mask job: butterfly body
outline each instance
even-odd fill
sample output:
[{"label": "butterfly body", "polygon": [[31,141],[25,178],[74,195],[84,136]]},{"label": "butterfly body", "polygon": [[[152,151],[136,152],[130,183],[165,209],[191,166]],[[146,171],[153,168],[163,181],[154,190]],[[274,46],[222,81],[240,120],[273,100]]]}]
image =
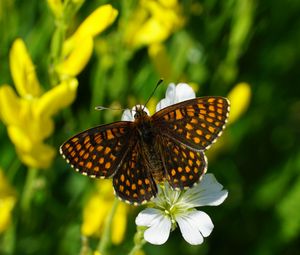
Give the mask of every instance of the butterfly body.
[{"label": "butterfly body", "polygon": [[155,125],[152,121],[151,117],[144,111],[142,107],[136,109],[136,113],[134,116],[135,120],[134,121],[139,137],[139,139],[143,145],[140,149],[142,156],[143,163],[147,169],[152,175],[156,183],[163,181],[165,178],[163,171],[163,166],[161,156],[159,153],[159,143],[157,142],[158,136],[159,138],[158,130]]},{"label": "butterfly body", "polygon": [[136,112],[134,116],[134,125],[136,129],[141,140],[142,140],[147,143],[152,143],[154,136],[153,127],[154,127],[150,116],[148,116],[146,112],[141,108],[137,108]]},{"label": "butterfly body", "polygon": [[204,152],[216,139],[221,133],[227,120],[229,109],[229,103],[227,99],[220,97],[204,97],[187,100],[165,108],[150,116],[145,111],[142,106],[136,108],[133,121],[121,121],[106,125],[99,126],[85,131],[72,137],[61,146],[60,152],[70,165],[81,173],[91,177],[104,178],[112,177],[116,195],[124,201],[135,204],[140,204],[150,200],[157,195],[157,184],[165,180],[175,189],[186,189],[198,182],[207,169],[207,162]]}]

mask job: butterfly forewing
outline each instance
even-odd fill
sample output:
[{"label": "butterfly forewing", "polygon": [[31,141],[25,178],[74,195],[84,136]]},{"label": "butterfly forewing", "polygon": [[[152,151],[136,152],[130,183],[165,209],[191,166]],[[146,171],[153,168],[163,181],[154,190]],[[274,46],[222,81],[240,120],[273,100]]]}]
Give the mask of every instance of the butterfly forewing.
[{"label": "butterfly forewing", "polygon": [[161,137],[161,145],[160,152],[162,157],[163,164],[167,174],[167,180],[171,186],[176,189],[184,189],[192,186],[199,181],[202,175],[206,172],[207,166],[207,161],[203,151],[194,151],[182,144],[175,142],[167,137]]},{"label": "butterfly forewing", "polygon": [[127,154],[127,155],[117,172],[113,178],[113,183],[115,191],[118,197],[127,202],[138,204],[149,201],[152,198],[157,194],[157,187],[150,172],[141,155],[142,146],[138,141],[131,152]]},{"label": "butterfly forewing", "polygon": [[63,156],[71,166],[81,173],[94,177],[109,177],[114,174],[124,159],[124,158],[130,149],[130,141],[132,141],[131,137],[133,133],[132,122],[122,121],[89,129],[72,137],[61,146],[60,151]]},{"label": "butterfly forewing", "polygon": [[152,118],[156,126],[164,136],[166,136],[196,150],[205,150],[212,144],[221,133],[225,126],[228,117],[229,109],[229,102],[226,98],[220,97],[203,97],[189,100],[167,107],[154,114]]}]

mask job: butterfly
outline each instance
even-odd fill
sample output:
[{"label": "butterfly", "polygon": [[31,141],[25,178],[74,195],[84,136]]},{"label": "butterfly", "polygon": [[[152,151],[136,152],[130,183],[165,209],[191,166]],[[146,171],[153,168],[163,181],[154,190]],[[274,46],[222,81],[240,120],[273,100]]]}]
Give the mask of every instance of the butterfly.
[{"label": "butterfly", "polygon": [[207,160],[204,153],[221,134],[229,115],[230,103],[226,98],[209,96],[187,100],[164,108],[149,117],[143,106],[136,106],[134,113],[134,121],[119,121],[109,124],[98,126],[79,133],[68,140],[60,147],[60,152],[72,168],[84,175],[97,178],[112,178],[115,194],[123,201],[136,205],[146,203],[156,196],[158,191],[157,184],[167,181],[173,189],[183,190],[197,184],[207,169]]}]

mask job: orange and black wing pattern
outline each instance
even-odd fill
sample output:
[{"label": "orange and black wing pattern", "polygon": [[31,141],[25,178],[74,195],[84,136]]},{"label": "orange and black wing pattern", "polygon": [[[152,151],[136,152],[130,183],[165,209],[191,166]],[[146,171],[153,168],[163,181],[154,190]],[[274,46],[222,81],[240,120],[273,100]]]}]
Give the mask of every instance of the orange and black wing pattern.
[{"label": "orange and black wing pattern", "polygon": [[206,173],[207,167],[207,160],[205,155],[203,151],[198,151],[192,150],[188,147],[183,144],[176,143],[171,139],[167,137],[160,137],[160,146],[159,150],[165,171],[166,175],[166,179],[169,183],[172,188],[181,190],[189,188],[198,183],[202,175]]},{"label": "orange and black wing pattern", "polygon": [[194,150],[202,151],[208,148],[221,134],[227,120],[229,113],[230,106],[229,102],[226,98],[210,96],[212,97],[204,97],[192,99],[175,104],[165,108],[159,111],[152,116],[153,123],[162,136],[165,136]]},{"label": "orange and black wing pattern", "polygon": [[85,175],[98,178],[107,178],[113,176],[124,160],[124,159],[131,149],[131,143],[134,139],[133,132],[133,122],[121,121],[110,124],[99,126],[85,131],[74,136],[65,142],[60,148],[60,152],[69,164],[77,171]]},{"label": "orange and black wing pattern", "polygon": [[141,148],[142,145],[138,140],[136,144],[133,148],[126,156],[117,172],[113,178],[113,184],[115,191],[116,195],[122,200],[129,203],[133,203],[135,205],[142,204],[150,200],[156,196],[157,192],[157,187],[155,182],[145,162],[141,152],[143,148]]}]

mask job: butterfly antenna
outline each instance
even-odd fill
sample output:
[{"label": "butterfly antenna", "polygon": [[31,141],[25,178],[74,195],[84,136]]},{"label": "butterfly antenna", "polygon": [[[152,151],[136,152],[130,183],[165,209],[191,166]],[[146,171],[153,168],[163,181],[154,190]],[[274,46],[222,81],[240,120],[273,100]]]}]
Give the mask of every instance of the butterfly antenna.
[{"label": "butterfly antenna", "polygon": [[163,79],[159,79],[159,80],[156,85],[154,89],[149,97],[144,105],[143,109],[143,111],[149,101],[152,97],[154,94],[156,90],[163,81]]},{"label": "butterfly antenna", "polygon": [[115,110],[117,111],[122,110],[126,110],[122,108],[112,108],[101,106],[97,106],[93,109],[100,111],[105,110]]}]

